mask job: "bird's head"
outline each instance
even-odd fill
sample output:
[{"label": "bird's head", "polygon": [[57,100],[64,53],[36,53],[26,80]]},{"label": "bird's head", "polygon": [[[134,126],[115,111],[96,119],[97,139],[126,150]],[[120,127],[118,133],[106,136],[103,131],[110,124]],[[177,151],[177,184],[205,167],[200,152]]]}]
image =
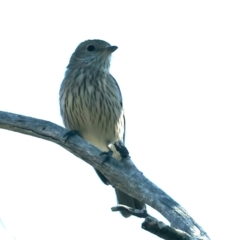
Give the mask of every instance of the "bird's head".
[{"label": "bird's head", "polygon": [[74,68],[79,68],[77,67],[84,68],[93,67],[95,68],[108,70],[110,65],[111,55],[118,47],[114,46],[112,46],[108,43],[106,41],[100,40],[88,40],[79,44],[75,51],[71,56],[69,64],[67,68],[69,69]]}]

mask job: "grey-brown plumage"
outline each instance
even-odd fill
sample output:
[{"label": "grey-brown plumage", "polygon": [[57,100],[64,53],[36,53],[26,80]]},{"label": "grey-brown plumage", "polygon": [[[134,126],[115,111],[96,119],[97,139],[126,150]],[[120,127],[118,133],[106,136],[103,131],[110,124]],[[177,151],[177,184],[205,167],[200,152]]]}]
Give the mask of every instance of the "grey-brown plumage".
[{"label": "grey-brown plumage", "polygon": [[[70,130],[77,130],[83,138],[104,152],[109,151],[109,145],[114,143],[119,140],[124,141],[125,133],[125,121],[121,93],[118,85],[116,81],[109,72],[111,53],[118,48],[102,40],[88,40],[79,44],[71,57],[60,90],[60,109],[65,127]],[[144,208],[144,204],[115,188],[119,205],[120,204],[126,205],[133,208],[140,209]],[[104,183],[108,184],[108,180],[97,170],[98,175]],[[121,160],[118,152],[114,151],[114,158]],[[123,217],[129,217],[128,213],[122,211]]]}]

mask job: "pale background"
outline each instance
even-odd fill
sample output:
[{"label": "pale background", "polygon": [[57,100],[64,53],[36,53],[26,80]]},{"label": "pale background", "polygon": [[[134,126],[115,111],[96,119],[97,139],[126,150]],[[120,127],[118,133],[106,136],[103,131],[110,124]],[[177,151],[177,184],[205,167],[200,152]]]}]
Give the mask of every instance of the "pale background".
[{"label": "pale background", "polygon": [[[239,203],[240,117],[239,74],[240,54],[240,9],[237,1],[70,1],[12,1],[2,0],[0,6],[0,110],[7,111],[43,119],[62,125],[58,102],[58,91],[71,54],[82,40],[99,38],[119,47],[112,57],[111,72],[121,86],[127,121],[127,146],[136,165],[151,180],[182,205],[213,239],[235,239],[239,228]],[[134,218],[125,219],[118,213],[112,213],[110,208],[116,204],[114,190],[102,184],[90,166],[55,144],[31,137],[0,129],[0,217],[7,230],[1,229],[0,240],[10,239],[5,234],[13,236],[18,240],[34,240],[121,239],[158,239],[140,228],[143,220]],[[163,219],[157,212],[149,210],[157,219]]]}]

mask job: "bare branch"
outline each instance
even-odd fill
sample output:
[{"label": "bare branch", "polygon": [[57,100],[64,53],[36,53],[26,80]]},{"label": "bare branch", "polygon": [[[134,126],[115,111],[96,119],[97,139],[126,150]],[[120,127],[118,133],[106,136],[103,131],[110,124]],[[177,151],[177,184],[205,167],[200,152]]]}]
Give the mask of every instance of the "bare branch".
[{"label": "bare branch", "polygon": [[0,111],[0,128],[1,128],[41,138],[55,143],[61,146],[86,162],[91,165],[105,175],[111,184],[116,187],[125,192],[131,196],[136,198],[157,210],[160,213],[170,222],[172,227],[179,229],[187,233],[191,236],[201,239],[209,239],[209,238],[202,228],[189,216],[185,209],[171,198],[163,191],[145,177],[135,166],[129,158],[127,158],[121,161],[117,161],[112,158],[102,165],[104,158],[100,156],[100,151],[96,148],[78,136],[73,136],[65,143],[64,135],[67,131],[66,129],[48,121],[33,118],[15,114]]},{"label": "bare branch", "polygon": [[182,231],[178,230],[175,229],[163,223],[152,217],[147,217],[143,223],[142,224],[142,228],[164,239],[169,240],[197,240],[197,238],[194,238],[192,237],[188,234]]}]

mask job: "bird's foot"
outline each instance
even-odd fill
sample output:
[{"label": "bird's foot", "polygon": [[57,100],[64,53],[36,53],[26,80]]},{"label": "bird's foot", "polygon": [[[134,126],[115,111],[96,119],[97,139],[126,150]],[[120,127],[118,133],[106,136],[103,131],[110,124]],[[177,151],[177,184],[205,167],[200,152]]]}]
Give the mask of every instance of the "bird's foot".
[{"label": "bird's foot", "polygon": [[123,142],[120,140],[116,142],[115,141],[114,145],[116,149],[120,154],[123,160],[124,159],[130,157],[129,155],[129,151],[128,150],[125,146]]},{"label": "bird's foot", "polygon": [[113,156],[113,152],[114,151],[110,150],[107,152],[102,152],[101,151],[100,156],[104,156],[105,158],[102,163],[101,165],[102,165],[107,161]]},{"label": "bird's foot", "polygon": [[76,135],[80,136],[79,132],[76,130],[71,130],[69,131],[65,134],[64,134],[63,138],[64,136],[65,140],[64,142],[66,143],[70,137],[71,139],[71,137]]}]

